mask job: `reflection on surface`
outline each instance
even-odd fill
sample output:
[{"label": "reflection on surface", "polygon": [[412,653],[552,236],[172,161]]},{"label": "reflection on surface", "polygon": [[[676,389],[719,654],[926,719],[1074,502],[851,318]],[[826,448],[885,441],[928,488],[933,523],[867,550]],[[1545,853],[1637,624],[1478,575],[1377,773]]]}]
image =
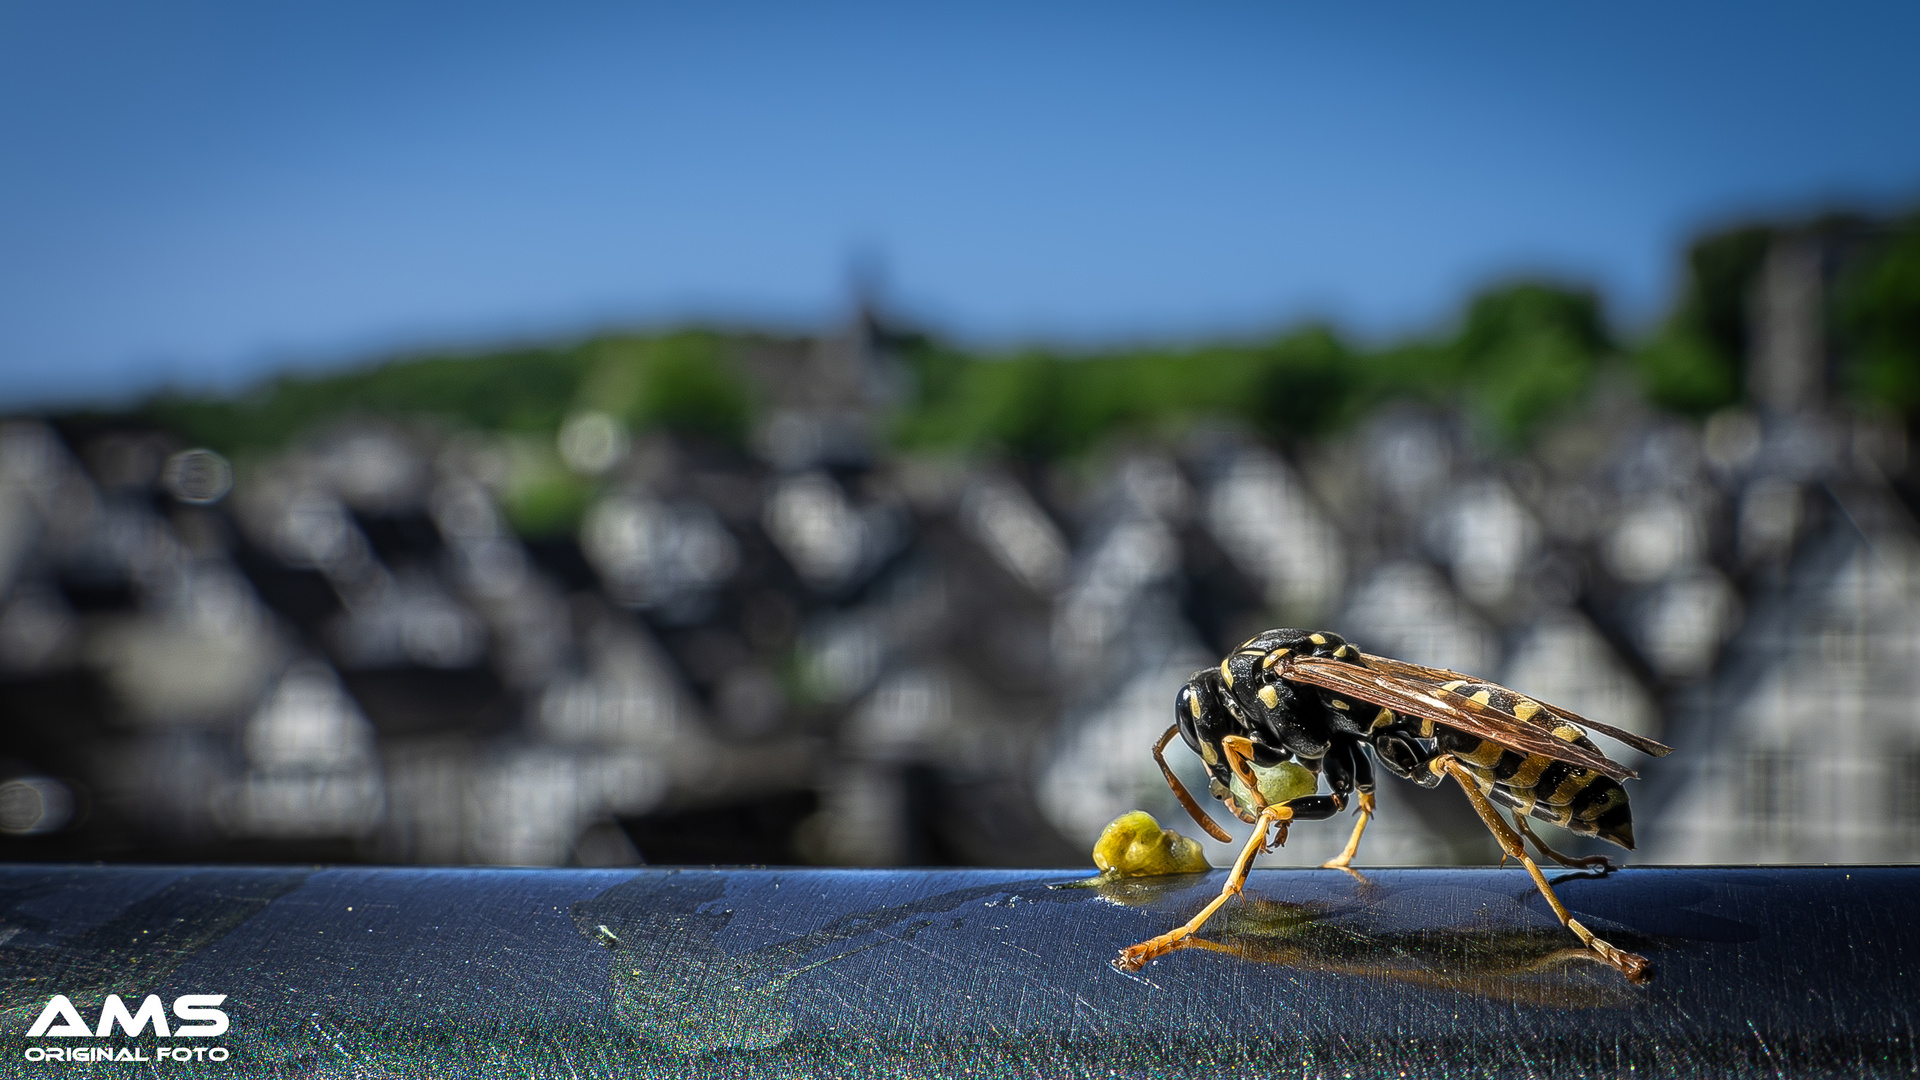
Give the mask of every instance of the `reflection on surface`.
[{"label": "reflection on surface", "polygon": [[794,1019],[786,1001],[788,986],[795,976],[830,960],[782,970],[788,949],[779,946],[730,956],[713,944],[713,936],[730,921],[731,912],[714,915],[665,914],[651,921],[645,936],[630,942],[602,923],[595,928],[602,943],[614,951],[611,994],[615,1012],[624,1023],[682,1053],[721,1049],[758,1050],[778,1045],[793,1031]]},{"label": "reflection on surface", "polygon": [[613,1011],[625,1025],[684,1054],[720,1049],[758,1050],[778,1045],[793,1031],[794,1019],[786,997],[794,977],[839,957],[801,964],[805,954],[835,938],[817,933],[729,955],[716,941],[733,919],[734,911],[700,912],[698,906],[721,897],[725,885],[715,878],[680,890],[659,890],[652,881],[619,887],[575,908],[575,922],[590,939],[613,951],[610,994]]},{"label": "reflection on surface", "polygon": [[[688,873],[637,878],[572,907],[573,921],[584,936],[613,951],[611,1005],[618,1019],[637,1033],[680,1053],[767,1049],[782,1043],[795,1029],[789,998],[791,982],[799,975],[875,946],[908,940],[937,921],[923,916],[951,910],[968,901],[1006,891],[999,885],[943,893],[916,902],[845,915],[816,930],[763,945],[728,950],[722,940],[736,916],[734,909],[706,910],[725,895],[725,878],[719,874]],[[862,935],[876,939],[808,961],[810,955]]]},{"label": "reflection on surface", "polygon": [[[1198,949],[1263,964],[1378,979],[1519,1004],[1575,1008],[1617,1008],[1633,1004],[1640,996],[1610,967],[1550,917],[1503,893],[1459,886],[1397,888],[1366,881],[1351,899],[1293,901],[1244,896],[1229,903],[1201,935],[1175,949]],[[1110,901],[1132,907],[1162,907],[1161,901],[1204,881],[1200,874],[1119,881],[1096,877],[1084,883]],[[1659,950],[1662,940],[1623,929],[1609,931],[1640,950]]]},{"label": "reflection on surface", "polygon": [[0,886],[0,1023],[36,1014],[53,992],[89,1002],[106,993],[154,985],[201,950],[218,941],[308,879],[309,869],[264,871],[202,871],[183,874],[94,925],[77,930],[71,926],[77,895],[71,884],[56,876],[34,877]]}]

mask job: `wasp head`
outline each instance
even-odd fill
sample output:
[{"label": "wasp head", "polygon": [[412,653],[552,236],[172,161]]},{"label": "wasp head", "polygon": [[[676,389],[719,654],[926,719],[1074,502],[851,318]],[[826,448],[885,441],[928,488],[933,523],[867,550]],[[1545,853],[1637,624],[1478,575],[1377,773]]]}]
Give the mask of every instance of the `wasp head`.
[{"label": "wasp head", "polygon": [[1220,740],[1242,731],[1243,726],[1236,717],[1219,671],[1212,667],[1195,673],[1177,694],[1175,703],[1176,721],[1184,743],[1207,765],[1210,776],[1222,783],[1230,781],[1232,775],[1225,758]]},{"label": "wasp head", "polygon": [[1311,771],[1290,761],[1292,755],[1266,739],[1258,728],[1248,722],[1225,683],[1217,667],[1197,671],[1175,696],[1176,723],[1184,742],[1206,765],[1209,775],[1209,793],[1229,806],[1241,819],[1250,821],[1255,805],[1244,782],[1234,771],[1227,758],[1222,741],[1235,734],[1245,738],[1253,747],[1248,769],[1267,804],[1281,803],[1316,791],[1318,779]]}]

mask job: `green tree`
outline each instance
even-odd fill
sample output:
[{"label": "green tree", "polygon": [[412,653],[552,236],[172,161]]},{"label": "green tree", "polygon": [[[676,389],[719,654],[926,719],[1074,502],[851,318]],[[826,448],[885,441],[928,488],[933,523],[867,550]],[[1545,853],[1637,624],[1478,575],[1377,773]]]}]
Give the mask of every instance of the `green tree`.
[{"label": "green tree", "polygon": [[143,409],[148,418],[181,434],[185,439],[234,456],[277,449],[326,420],[343,415],[439,418],[454,427],[525,433],[554,432],[575,398],[584,367],[577,350],[526,350],[471,357],[442,356],[400,360],[343,372],[281,376],[239,396],[229,399],[196,397],[174,393],[159,395]]},{"label": "green tree", "polygon": [[1850,351],[1845,373],[1850,390],[1863,402],[1903,415],[1911,422],[1920,416],[1920,212],[1898,223],[1888,236],[1875,247],[1843,285],[1839,313]]},{"label": "green tree", "polygon": [[753,400],[746,381],[729,356],[734,343],[718,334],[706,331],[683,331],[662,338],[632,342],[617,361],[631,365],[632,394],[619,411],[635,429],[662,428],[686,434],[713,438],[732,445],[743,445],[753,416]]},{"label": "green tree", "polygon": [[1746,226],[1716,232],[1695,242],[1689,249],[1683,290],[1670,316],[1632,356],[1645,394],[1656,405],[1691,415],[1702,415],[1738,401],[1744,389],[1744,369],[1749,347],[1751,293],[1777,230],[1767,226]]},{"label": "green tree", "polygon": [[1571,408],[1585,392],[1600,361],[1610,348],[1597,299],[1589,292],[1525,282],[1482,294],[1471,303],[1463,326],[1447,351],[1447,364],[1442,368],[1497,442],[1523,444],[1541,424]]},{"label": "green tree", "polygon": [[1369,392],[1371,379],[1364,359],[1347,349],[1331,331],[1323,327],[1310,327],[1274,342],[1256,354],[1250,390],[1232,411],[1244,413],[1255,426],[1282,440],[1318,439],[1341,429],[1356,416]]}]

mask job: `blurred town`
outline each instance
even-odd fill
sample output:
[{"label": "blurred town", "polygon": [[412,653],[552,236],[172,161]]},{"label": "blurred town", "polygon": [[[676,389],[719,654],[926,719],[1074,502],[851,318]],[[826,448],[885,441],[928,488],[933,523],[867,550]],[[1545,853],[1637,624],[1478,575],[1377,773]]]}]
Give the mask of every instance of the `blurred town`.
[{"label": "blurred town", "polygon": [[[0,432],[0,859],[292,861],[547,865],[670,863],[1077,866],[1105,822],[1138,806],[1193,836],[1148,754],[1185,676],[1268,625],[1327,627],[1376,652],[1482,675],[1680,748],[1660,761],[1605,747],[1644,775],[1632,788],[1642,862],[1920,862],[1920,544],[1908,432],[1920,395],[1920,233],[1909,223],[1838,217],[1721,231],[1694,245],[1670,316],[1633,341],[1609,329],[1595,296],[1537,283],[1490,291],[1434,339],[1366,351],[1313,327],[1267,342],[1091,355],[971,356],[861,310],[836,332],[812,339],[702,332],[622,336],[479,356],[407,358],[340,374],[292,375],[234,398],[167,396],[130,410],[10,418]],[[1384,779],[1362,864],[1493,862],[1498,853],[1462,798]],[[1338,850],[1346,827],[1300,827],[1270,864],[1315,864]],[[1198,791],[1201,771],[1177,743],[1170,752]]]}]

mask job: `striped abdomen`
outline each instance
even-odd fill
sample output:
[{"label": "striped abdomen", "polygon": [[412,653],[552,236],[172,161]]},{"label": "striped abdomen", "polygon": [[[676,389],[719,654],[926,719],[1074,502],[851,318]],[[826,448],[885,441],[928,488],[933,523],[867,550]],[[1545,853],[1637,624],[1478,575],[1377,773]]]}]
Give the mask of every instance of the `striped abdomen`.
[{"label": "striped abdomen", "polygon": [[[1482,791],[1498,802],[1581,835],[1596,836],[1629,849],[1635,847],[1628,796],[1620,784],[1597,772],[1535,754],[1522,753],[1441,725],[1434,725],[1438,750],[1451,754],[1475,776]],[[1599,752],[1584,731],[1534,701],[1497,686],[1465,681],[1445,684],[1445,689],[1502,709],[1568,743]]]}]

